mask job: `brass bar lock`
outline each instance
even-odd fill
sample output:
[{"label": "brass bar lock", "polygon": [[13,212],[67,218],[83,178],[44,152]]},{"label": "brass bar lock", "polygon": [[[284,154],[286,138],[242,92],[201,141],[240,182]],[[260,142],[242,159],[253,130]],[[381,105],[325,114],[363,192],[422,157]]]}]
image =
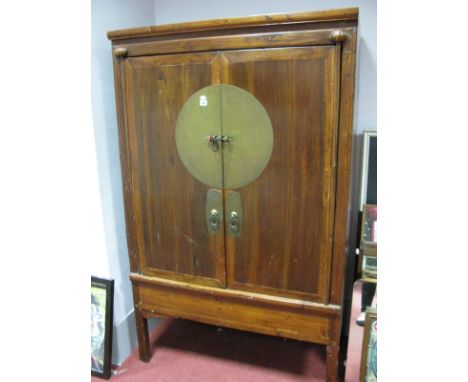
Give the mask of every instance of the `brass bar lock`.
[{"label": "brass bar lock", "polygon": [[220,143],[222,147],[222,145],[231,141],[231,137],[227,136],[219,135],[210,135],[206,138],[211,146],[211,151],[215,152],[219,151]]}]

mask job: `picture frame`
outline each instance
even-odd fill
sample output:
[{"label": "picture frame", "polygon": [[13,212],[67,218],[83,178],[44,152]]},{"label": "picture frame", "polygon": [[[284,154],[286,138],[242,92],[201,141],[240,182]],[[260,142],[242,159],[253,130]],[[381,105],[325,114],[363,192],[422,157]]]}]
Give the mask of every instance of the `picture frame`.
[{"label": "picture frame", "polygon": [[111,375],[112,339],[113,317],[113,306],[114,280],[101,278],[93,276],[91,278],[91,375],[105,379],[109,379]]},{"label": "picture frame", "polygon": [[377,312],[376,308],[370,307],[366,311],[366,315],[362,348],[360,374],[359,382],[377,382]]},{"label": "picture frame", "polygon": [[365,204],[363,207],[363,213],[361,225],[361,242],[368,244],[377,244],[377,205],[371,204]]},{"label": "picture frame", "polygon": [[360,261],[359,265],[361,273],[361,281],[377,283],[377,205],[364,204],[361,222],[361,232],[359,248],[360,257]]},{"label": "picture frame", "polygon": [[365,204],[377,204],[377,131],[365,130],[363,133],[362,154],[361,171],[360,200],[360,205],[359,210],[362,211]]}]

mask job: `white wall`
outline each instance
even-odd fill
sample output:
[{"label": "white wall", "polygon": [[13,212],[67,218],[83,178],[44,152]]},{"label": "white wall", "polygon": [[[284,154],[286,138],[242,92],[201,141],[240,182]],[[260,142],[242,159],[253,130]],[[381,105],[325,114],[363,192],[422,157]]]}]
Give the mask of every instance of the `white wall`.
[{"label": "white wall", "polygon": [[91,84],[93,117],[96,145],[98,167],[107,252],[97,254],[92,264],[99,264],[99,267],[93,265],[91,269],[92,274],[113,278],[115,283],[114,314],[114,334],[113,363],[119,364],[126,359],[135,345],[135,329],[133,313],[133,302],[129,272],[121,181],[117,123],[116,118],[111,44],[106,35],[108,31],[112,30],[150,25],[154,23],[154,0],[92,0],[92,19],[91,48],[92,80]]},{"label": "white wall", "polygon": [[208,0],[201,1],[181,0],[154,0],[155,6],[155,24],[164,24],[209,19],[244,16],[259,14],[296,12],[353,7],[359,7],[360,11],[359,18],[359,31],[360,35],[359,48],[359,61],[358,76],[356,128],[358,135],[364,130],[377,130],[377,73],[376,69],[377,59],[377,24],[376,15],[377,7],[376,0],[355,0],[351,1],[339,0],[242,0],[230,1]]}]

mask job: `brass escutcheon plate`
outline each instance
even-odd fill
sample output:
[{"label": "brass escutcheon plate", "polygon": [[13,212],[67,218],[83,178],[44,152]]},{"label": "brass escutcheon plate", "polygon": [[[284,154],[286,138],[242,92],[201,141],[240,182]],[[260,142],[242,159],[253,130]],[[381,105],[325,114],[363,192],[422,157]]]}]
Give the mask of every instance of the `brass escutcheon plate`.
[{"label": "brass escutcheon plate", "polygon": [[[196,92],[189,98],[180,111],[176,125],[176,140],[177,150],[181,160],[189,172],[197,179],[208,186],[220,189],[234,189],[242,187],[257,179],[266,167],[270,159],[273,147],[273,131],[270,118],[262,104],[250,93],[240,88],[230,85],[211,85]],[[210,137],[229,137],[215,149],[210,142]]]},{"label": "brass escutcheon plate", "polygon": [[225,215],[227,231],[228,235],[235,237],[240,237],[242,232],[243,212],[241,196],[240,192],[232,191],[226,191],[226,217]]},{"label": "brass escutcheon plate", "polygon": [[223,200],[222,191],[219,190],[209,189],[206,196],[205,211],[205,218],[209,234],[217,234],[222,228],[224,219],[223,204]]}]

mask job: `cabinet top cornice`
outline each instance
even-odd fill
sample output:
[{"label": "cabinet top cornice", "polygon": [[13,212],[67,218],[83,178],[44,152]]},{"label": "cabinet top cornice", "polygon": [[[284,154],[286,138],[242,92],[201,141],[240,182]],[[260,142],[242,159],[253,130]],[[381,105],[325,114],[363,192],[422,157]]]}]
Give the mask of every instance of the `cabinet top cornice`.
[{"label": "cabinet top cornice", "polygon": [[116,40],[167,35],[174,35],[192,32],[213,31],[234,28],[240,28],[309,23],[351,21],[357,21],[358,17],[358,8],[346,8],[344,9],[338,9],[322,11],[279,14],[260,15],[232,18],[228,18],[171,24],[153,26],[112,31],[107,33],[108,38],[113,41]]}]

